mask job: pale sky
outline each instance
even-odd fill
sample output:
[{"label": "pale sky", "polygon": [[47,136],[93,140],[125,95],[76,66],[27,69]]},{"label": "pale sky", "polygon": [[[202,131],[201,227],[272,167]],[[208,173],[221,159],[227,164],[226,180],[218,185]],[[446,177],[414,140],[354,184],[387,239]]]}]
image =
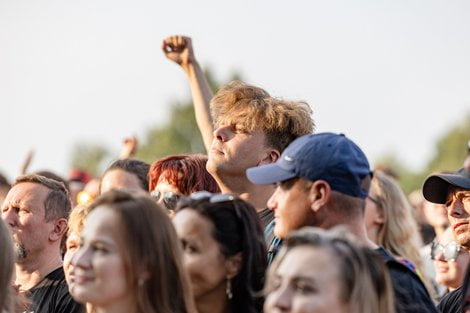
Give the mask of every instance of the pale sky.
[{"label": "pale sky", "polygon": [[372,162],[392,151],[408,166],[418,169],[432,157],[436,140],[470,110],[470,1],[400,0],[333,0],[313,1],[241,0],[237,1],[63,0],[0,0],[0,103],[2,108],[0,169],[12,179],[17,173],[21,162],[28,149],[33,148],[37,151],[30,170],[51,169],[67,176],[72,147],[78,141],[90,141],[103,144],[117,152],[123,138],[132,134],[142,137],[147,129],[164,121],[171,101],[190,97],[189,88],[182,70],[165,58],[160,49],[162,39],[171,34],[184,34],[193,37],[196,54],[202,65],[210,66],[219,80],[226,80],[234,70],[239,72],[247,82],[264,88],[273,95],[290,99],[306,100],[312,107],[318,131],[343,132],[361,146]]}]

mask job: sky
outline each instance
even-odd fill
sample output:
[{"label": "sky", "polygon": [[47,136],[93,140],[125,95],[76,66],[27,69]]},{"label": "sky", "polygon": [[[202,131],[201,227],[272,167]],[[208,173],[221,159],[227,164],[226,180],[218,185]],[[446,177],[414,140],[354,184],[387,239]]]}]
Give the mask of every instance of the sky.
[{"label": "sky", "polygon": [[30,170],[51,169],[67,177],[73,147],[79,142],[90,142],[103,145],[118,153],[123,138],[134,134],[143,140],[147,129],[164,124],[172,101],[189,99],[189,87],[181,69],[165,58],[161,50],[161,41],[172,33],[192,36],[196,55],[203,67],[210,67],[218,80],[224,81],[237,71],[246,82],[262,87],[274,96],[308,102],[312,108],[317,132],[328,131],[345,133],[363,149],[373,164],[384,155],[393,153],[408,167],[419,171],[433,155],[436,141],[470,111],[470,1],[402,0],[351,0],[305,1],[251,0],[227,1],[200,0],[196,1],[104,0],[0,0],[0,104],[1,108],[0,139],[3,146],[0,156],[0,169],[11,179],[17,175],[21,163],[29,149],[36,151]]}]

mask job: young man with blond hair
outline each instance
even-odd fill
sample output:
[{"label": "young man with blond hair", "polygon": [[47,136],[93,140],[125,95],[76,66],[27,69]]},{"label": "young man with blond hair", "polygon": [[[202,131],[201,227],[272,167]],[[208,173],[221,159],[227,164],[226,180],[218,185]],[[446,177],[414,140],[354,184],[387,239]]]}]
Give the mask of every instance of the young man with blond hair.
[{"label": "young man with blond hair", "polygon": [[312,111],[307,103],[300,101],[289,101],[272,97],[263,89],[237,81],[232,82],[221,87],[214,97],[203,72],[194,55],[190,38],[182,36],[170,36],[163,41],[163,51],[168,58],[181,66],[188,77],[192,93],[195,109],[196,121],[201,132],[208,155],[207,169],[215,179],[223,192],[239,194],[256,207],[265,227],[272,222],[273,215],[266,207],[267,201],[274,191],[274,186],[261,186],[251,183],[247,178],[245,173],[247,168],[276,162],[284,148],[294,139],[305,134],[312,133],[314,129],[314,123],[311,116]]}]

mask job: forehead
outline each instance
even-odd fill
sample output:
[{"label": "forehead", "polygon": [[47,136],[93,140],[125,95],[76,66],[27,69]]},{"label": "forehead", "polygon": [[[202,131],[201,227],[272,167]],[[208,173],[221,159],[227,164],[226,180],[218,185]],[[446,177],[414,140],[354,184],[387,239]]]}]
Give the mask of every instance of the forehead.
[{"label": "forehead", "polygon": [[99,206],[91,211],[87,217],[85,223],[82,234],[85,239],[91,239],[102,236],[109,237],[114,238],[112,239],[117,240],[117,235],[122,232],[120,220],[118,214],[108,207],[104,206]]},{"label": "forehead", "polygon": [[330,279],[338,277],[338,267],[335,260],[330,251],[324,248],[307,246],[297,246],[299,247],[292,248],[286,255],[279,266],[277,272],[283,276],[296,276],[300,274],[316,279],[325,277],[329,277]]},{"label": "forehead", "polygon": [[121,169],[112,169],[105,174],[102,179],[101,186],[101,192],[103,193],[112,189],[123,189],[132,191],[142,189],[138,177],[134,174]]},{"label": "forehead", "polygon": [[212,231],[214,226],[210,220],[204,217],[192,209],[184,209],[176,214],[173,219],[173,223],[180,237],[185,236],[190,236],[207,239],[212,237]]},{"label": "forehead", "polygon": [[14,185],[10,190],[7,195],[5,202],[7,204],[17,204],[32,205],[34,206],[42,204],[43,205],[50,191],[47,187],[37,183],[24,182]]}]

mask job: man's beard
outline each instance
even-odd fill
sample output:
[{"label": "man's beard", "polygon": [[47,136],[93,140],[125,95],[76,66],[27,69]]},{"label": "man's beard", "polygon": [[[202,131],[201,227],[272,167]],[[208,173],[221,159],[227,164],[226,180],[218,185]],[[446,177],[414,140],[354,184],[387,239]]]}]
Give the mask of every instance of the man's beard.
[{"label": "man's beard", "polygon": [[15,240],[14,243],[14,248],[16,256],[17,261],[21,261],[25,259],[27,256],[27,251],[25,247],[22,243]]}]

